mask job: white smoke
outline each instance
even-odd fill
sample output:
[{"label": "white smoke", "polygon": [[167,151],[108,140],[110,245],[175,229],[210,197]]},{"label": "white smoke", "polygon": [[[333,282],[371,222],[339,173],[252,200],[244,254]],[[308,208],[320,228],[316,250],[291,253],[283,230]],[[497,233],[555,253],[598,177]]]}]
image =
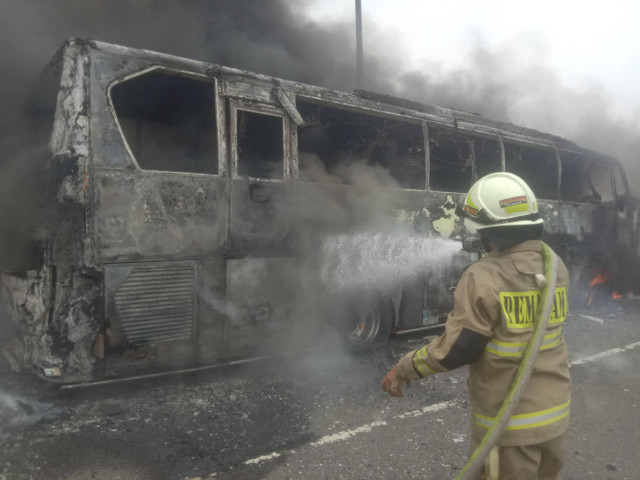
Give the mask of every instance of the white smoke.
[{"label": "white smoke", "polygon": [[40,401],[16,394],[0,389],[0,430],[9,427],[18,427],[35,423],[41,420],[54,417],[59,414],[61,410],[49,403]]}]

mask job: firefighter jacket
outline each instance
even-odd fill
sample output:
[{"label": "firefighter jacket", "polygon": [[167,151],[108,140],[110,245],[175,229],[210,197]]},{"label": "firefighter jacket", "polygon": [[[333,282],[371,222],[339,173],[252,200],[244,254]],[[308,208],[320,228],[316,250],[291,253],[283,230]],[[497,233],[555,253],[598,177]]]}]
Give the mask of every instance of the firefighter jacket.
[{"label": "firefighter jacket", "polygon": [[[411,380],[451,370],[469,363],[468,391],[471,408],[472,436],[479,441],[491,424],[498,412],[511,384],[532,332],[543,281],[544,263],[539,240],[528,240],[500,252],[493,251],[471,266],[464,272],[455,290],[453,311],[448,315],[443,334],[424,347],[409,353],[396,366],[399,375]],[[528,385],[498,444],[502,446],[526,445],[544,442],[560,435],[567,430],[571,390],[567,348],[562,335],[562,324],[567,315],[567,294],[569,275],[562,261],[558,258],[558,273],[554,301],[547,329]]]}]

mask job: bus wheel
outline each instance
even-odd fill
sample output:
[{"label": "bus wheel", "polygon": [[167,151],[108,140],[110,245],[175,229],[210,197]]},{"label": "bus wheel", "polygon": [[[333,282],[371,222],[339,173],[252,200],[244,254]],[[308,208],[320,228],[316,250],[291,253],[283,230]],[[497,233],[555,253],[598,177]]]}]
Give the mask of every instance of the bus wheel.
[{"label": "bus wheel", "polygon": [[383,300],[371,298],[373,299],[362,299],[355,302],[352,306],[349,313],[348,326],[345,333],[345,339],[348,349],[355,353],[364,353],[370,351],[380,345],[386,343],[391,331],[392,321],[392,311],[390,303]]}]

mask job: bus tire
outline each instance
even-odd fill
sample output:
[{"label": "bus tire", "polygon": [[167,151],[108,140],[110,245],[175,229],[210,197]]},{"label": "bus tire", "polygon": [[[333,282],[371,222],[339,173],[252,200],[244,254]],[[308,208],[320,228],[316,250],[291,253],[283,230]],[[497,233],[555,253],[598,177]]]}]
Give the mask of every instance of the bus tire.
[{"label": "bus tire", "polygon": [[347,349],[353,353],[359,354],[368,352],[386,343],[391,332],[393,317],[393,309],[390,301],[381,298],[367,297],[352,302],[348,315],[347,324],[344,334],[344,339]]}]

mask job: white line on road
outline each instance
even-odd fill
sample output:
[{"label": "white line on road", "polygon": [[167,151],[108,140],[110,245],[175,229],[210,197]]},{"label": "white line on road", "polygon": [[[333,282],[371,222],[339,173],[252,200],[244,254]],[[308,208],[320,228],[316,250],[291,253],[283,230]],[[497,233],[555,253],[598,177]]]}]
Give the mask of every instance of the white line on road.
[{"label": "white line on road", "polygon": [[587,319],[600,324],[604,324],[604,320],[599,318],[587,315],[581,314],[579,314],[580,317],[586,319]]},{"label": "white line on road", "polygon": [[246,461],[245,460],[245,464],[249,465],[252,464],[256,464],[266,460],[270,460],[278,457],[282,454],[275,452],[272,453],[267,455],[260,456]]},{"label": "white line on road", "polygon": [[[376,421],[354,429],[342,431],[337,433],[325,436],[316,441],[311,443],[312,446],[320,446],[349,439],[361,433],[367,433],[378,427],[387,425],[387,421]],[[398,419],[413,418],[446,409],[455,405],[456,401],[446,401],[424,407],[418,410],[409,411],[392,417],[392,419]],[[275,452],[271,454],[258,457],[245,461],[245,464],[255,464],[281,456]]]},{"label": "white line on road", "polygon": [[[387,425],[387,421],[376,421],[357,428],[340,432],[325,436],[316,441],[311,443],[312,446],[319,446],[350,439],[361,433],[368,433],[374,428]],[[447,401],[424,407],[418,410],[409,411],[392,417],[392,419],[400,419],[413,418],[452,407],[456,405],[456,401]],[[570,366],[583,364],[640,347],[640,342],[636,342],[620,348],[616,348],[602,352],[570,362]],[[271,454],[255,458],[246,461],[245,464],[255,464],[281,456],[275,452]]]},{"label": "white line on road", "polygon": [[397,419],[412,418],[424,415],[424,414],[434,412],[448,408],[455,405],[456,401],[448,401],[431,405],[418,410],[410,411],[404,413],[393,417],[393,419]]},{"label": "white line on road", "polygon": [[625,346],[620,348],[616,348],[602,352],[589,356],[579,359],[570,362],[570,366],[583,364],[616,354],[631,350],[635,348],[640,347],[640,342],[636,342]]},{"label": "white line on road", "polygon": [[357,435],[357,434],[362,433],[370,432],[375,427],[387,425],[387,422],[383,421],[376,421],[369,424],[356,428],[357,429],[348,430],[325,436],[317,441],[311,443],[312,446],[318,446],[339,441],[346,440]]},{"label": "white line on road", "polygon": [[[373,428],[387,425],[387,421],[376,421],[369,424],[364,425],[355,429],[347,430],[325,436],[316,441],[311,443],[312,446],[319,446],[349,439],[361,433],[369,433]],[[399,415],[392,417],[392,419],[397,419],[412,418],[424,415],[428,413],[434,412],[448,408],[454,405],[455,401],[448,401],[431,405],[417,410],[409,411]]]}]

